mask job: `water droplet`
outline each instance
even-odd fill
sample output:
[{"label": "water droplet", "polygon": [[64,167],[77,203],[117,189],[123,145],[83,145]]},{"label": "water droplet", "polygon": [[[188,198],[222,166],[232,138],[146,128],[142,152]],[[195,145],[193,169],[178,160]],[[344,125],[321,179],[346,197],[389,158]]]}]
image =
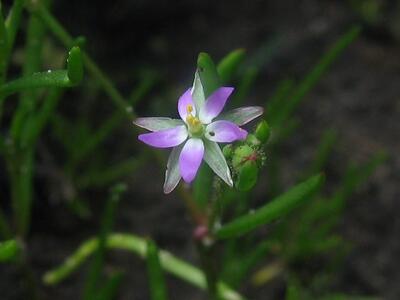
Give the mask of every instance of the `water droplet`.
[{"label": "water droplet", "polygon": [[47,73],[51,73],[51,70],[47,70]]}]

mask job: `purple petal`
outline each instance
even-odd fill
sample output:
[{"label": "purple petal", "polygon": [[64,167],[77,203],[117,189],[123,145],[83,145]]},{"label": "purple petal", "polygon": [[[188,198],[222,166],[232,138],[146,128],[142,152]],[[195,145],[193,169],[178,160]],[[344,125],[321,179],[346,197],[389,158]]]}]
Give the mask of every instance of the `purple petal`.
[{"label": "purple petal", "polygon": [[202,140],[197,138],[192,138],[188,140],[183,148],[179,158],[179,167],[180,173],[185,182],[189,183],[192,182],[196,175],[202,161],[204,153],[204,145]]},{"label": "purple petal", "polygon": [[232,142],[238,140],[244,140],[247,136],[247,131],[239,127],[235,124],[229,121],[224,121],[216,121],[208,125],[206,129],[206,135],[207,139],[217,142],[227,143]]},{"label": "purple petal", "polygon": [[200,109],[199,116],[200,119],[203,124],[209,124],[223,109],[228,98],[231,94],[233,92],[233,88],[231,87],[222,87],[218,89],[207,99],[207,100],[202,108]]},{"label": "purple petal", "polygon": [[218,119],[230,121],[240,126],[244,125],[263,114],[263,108],[259,106],[251,106],[247,107],[241,107],[227,112],[220,115],[219,115]]},{"label": "purple petal", "polygon": [[188,133],[185,125],[181,126],[178,126],[174,128],[167,129],[154,132],[140,135],[138,137],[139,140],[151,146],[159,148],[167,148],[176,146],[182,143],[187,139]]},{"label": "purple petal", "polygon": [[182,120],[186,122],[186,118],[188,113],[188,108],[189,104],[191,106],[193,111],[192,114],[194,115],[196,114],[196,110],[194,105],[191,92],[191,88],[190,88],[179,98],[178,103],[178,111],[180,116]]}]

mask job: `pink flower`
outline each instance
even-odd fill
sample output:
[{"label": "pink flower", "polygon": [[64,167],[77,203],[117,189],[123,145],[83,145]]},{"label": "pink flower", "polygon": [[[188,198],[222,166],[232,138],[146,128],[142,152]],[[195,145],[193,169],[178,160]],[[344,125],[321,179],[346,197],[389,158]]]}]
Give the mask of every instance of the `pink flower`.
[{"label": "pink flower", "polygon": [[203,88],[199,75],[196,71],[193,87],[189,89],[178,99],[178,111],[181,119],[175,119],[160,117],[139,118],[133,123],[152,132],[139,135],[139,140],[151,146],[159,148],[173,148],[168,160],[164,186],[164,192],[169,193],[176,187],[182,177],[187,184],[193,181],[203,159],[218,176],[231,187],[233,183],[229,168],[220,148],[217,143],[229,143],[239,140],[244,140],[247,136],[247,131],[239,127],[251,121],[263,113],[263,108],[255,106],[238,108],[224,114],[220,114],[224,107],[226,102],[233,91],[233,87],[220,87],[205,100]]}]

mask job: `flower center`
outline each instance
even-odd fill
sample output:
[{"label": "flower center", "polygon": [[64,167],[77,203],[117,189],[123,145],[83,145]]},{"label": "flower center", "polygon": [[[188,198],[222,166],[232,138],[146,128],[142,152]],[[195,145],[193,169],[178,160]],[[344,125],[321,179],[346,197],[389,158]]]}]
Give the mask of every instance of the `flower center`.
[{"label": "flower center", "polygon": [[189,104],[186,108],[187,112],[186,121],[188,126],[189,132],[192,136],[196,137],[200,137],[203,135],[204,131],[204,127],[200,120],[195,116],[194,117],[192,113],[193,111],[193,106]]}]

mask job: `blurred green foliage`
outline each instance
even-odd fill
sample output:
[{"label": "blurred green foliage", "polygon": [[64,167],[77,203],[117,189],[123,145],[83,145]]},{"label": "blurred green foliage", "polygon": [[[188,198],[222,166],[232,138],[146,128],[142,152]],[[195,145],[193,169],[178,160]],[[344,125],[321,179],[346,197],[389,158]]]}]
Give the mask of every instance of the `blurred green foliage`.
[{"label": "blurred green foliage", "polygon": [[[346,296],[330,291],[329,279],[333,277],[335,270],[334,263],[344,257],[349,247],[336,230],[349,197],[362,185],[385,158],[384,154],[379,153],[364,164],[349,166],[334,192],[327,194],[322,187],[323,172],[335,147],[338,137],[333,129],[329,129],[323,134],[312,164],[297,180],[293,187],[287,188],[282,180],[280,146],[300,127],[295,112],[310,91],[339,56],[359,34],[360,28],[355,26],[341,36],[326,52],[306,76],[298,82],[286,78],[279,84],[273,96],[265,102],[266,116],[255,125],[246,140],[224,148],[224,154],[232,170],[236,189],[229,189],[213,176],[211,170],[205,165],[201,168],[191,191],[181,187],[179,191],[189,209],[201,217],[194,226],[206,226],[205,234],[197,241],[201,254],[202,270],[177,258],[170,253],[157,247],[155,242],[129,234],[115,234],[112,229],[118,203],[125,186],[116,184],[107,197],[98,237],[87,241],[59,267],[46,273],[43,280],[46,285],[56,284],[68,276],[93,254],[83,293],[83,299],[116,299],[123,274],[118,271],[104,277],[104,264],[107,251],[111,248],[128,250],[142,258],[146,257],[151,299],[167,299],[167,290],[164,275],[166,271],[199,288],[212,290],[209,295],[215,299],[244,299],[235,289],[247,284],[261,286],[278,277],[283,278],[287,282],[286,299],[341,299]],[[38,144],[48,130],[52,139],[62,147],[63,159],[55,168],[64,185],[64,203],[77,217],[86,218],[93,216],[86,197],[90,191],[106,189],[138,170],[153,156],[163,164],[163,158],[156,152],[138,150],[134,156],[110,162],[103,146],[121,124],[136,117],[135,108],[160,79],[159,73],[150,71],[143,73],[128,97],[124,97],[115,87],[111,80],[82,48],[84,44],[84,37],[73,38],[53,16],[48,8],[48,1],[22,1],[16,0],[6,19],[0,9],[0,113],[6,130],[0,135],[0,153],[6,165],[13,213],[11,221],[0,209],[0,233],[4,241],[0,243],[0,262],[17,261],[21,265],[26,264],[25,256],[18,253],[29,250],[20,246],[30,232],[32,201],[36,201],[35,182]],[[264,54],[247,55],[243,49],[233,50],[216,64],[207,53],[200,53],[196,64],[206,96],[222,85],[232,84],[238,86],[231,102],[235,106],[243,104],[261,71],[260,67],[274,55],[268,44]],[[56,109],[66,89],[77,87],[85,79],[84,94],[89,95],[102,89],[115,107],[104,121],[96,127],[90,118],[81,115],[72,120]],[[16,35],[20,27],[21,14],[25,7],[29,14],[21,77],[11,80],[7,79],[7,73]],[[43,46],[49,31],[65,46],[66,68],[59,70],[43,70],[45,62]],[[322,257],[326,260],[326,266],[317,274],[311,274],[306,278],[295,268],[298,263]],[[12,98],[18,98],[16,107],[9,119],[3,117],[4,108]],[[373,21],[376,8],[371,4],[362,10]],[[95,87],[89,87],[90,81],[86,76],[93,80]],[[267,170],[266,183],[263,171],[264,166]],[[170,104],[156,103],[161,106]]]}]

